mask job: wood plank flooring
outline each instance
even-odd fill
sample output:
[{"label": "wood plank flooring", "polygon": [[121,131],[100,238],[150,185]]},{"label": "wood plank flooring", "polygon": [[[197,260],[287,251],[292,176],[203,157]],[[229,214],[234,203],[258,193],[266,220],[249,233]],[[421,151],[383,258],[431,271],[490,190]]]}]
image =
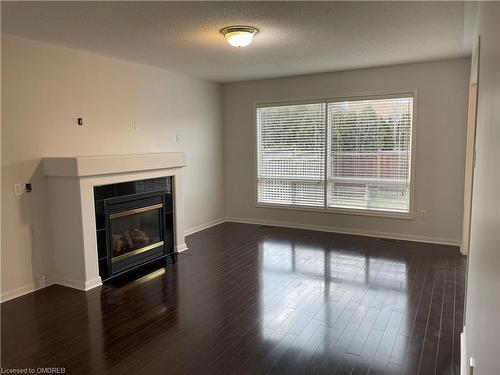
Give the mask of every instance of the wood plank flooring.
[{"label": "wood plank flooring", "polygon": [[189,250],[179,256],[176,263],[133,282],[117,287],[104,286],[85,292],[55,285],[8,302],[1,304],[2,341],[2,368],[64,367],[67,374],[459,374],[459,336],[463,326],[464,275],[465,260],[454,247],[291,229],[231,223],[225,223],[187,237]]}]

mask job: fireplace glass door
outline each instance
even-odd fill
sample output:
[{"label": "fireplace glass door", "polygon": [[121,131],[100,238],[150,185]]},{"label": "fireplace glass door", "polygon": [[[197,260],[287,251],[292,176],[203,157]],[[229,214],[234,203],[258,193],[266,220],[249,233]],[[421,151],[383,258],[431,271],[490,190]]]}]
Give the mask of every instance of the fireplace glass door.
[{"label": "fireplace glass door", "polygon": [[107,200],[108,208],[108,236],[110,265],[113,273],[120,271],[125,267],[129,267],[142,262],[151,258],[163,255],[164,251],[164,205],[163,194],[157,194],[152,196],[148,194],[145,196],[140,194],[138,195]]},{"label": "fireplace glass door", "polygon": [[164,245],[160,239],[161,219],[161,215],[160,211],[163,206],[162,204],[157,204],[149,206],[116,213],[110,215],[111,231],[112,242],[111,246],[112,252],[112,262],[114,262]]}]

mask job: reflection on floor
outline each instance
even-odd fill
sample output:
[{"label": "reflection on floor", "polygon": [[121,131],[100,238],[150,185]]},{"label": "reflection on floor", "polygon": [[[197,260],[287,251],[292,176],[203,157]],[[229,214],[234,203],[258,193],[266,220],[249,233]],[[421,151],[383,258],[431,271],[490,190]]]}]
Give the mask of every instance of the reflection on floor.
[{"label": "reflection on floor", "polygon": [[300,230],[226,223],[188,237],[189,251],[179,256],[177,263],[134,282],[118,287],[97,288],[86,293],[56,286],[2,304],[2,367],[66,366],[66,373],[157,374],[383,374],[459,374],[459,336],[463,325],[464,261],[457,248],[442,246]]}]

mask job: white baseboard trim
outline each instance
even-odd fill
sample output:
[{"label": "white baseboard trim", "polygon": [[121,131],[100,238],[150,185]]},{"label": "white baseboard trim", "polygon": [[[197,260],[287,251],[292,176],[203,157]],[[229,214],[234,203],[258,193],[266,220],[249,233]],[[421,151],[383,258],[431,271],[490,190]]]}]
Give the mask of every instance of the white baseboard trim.
[{"label": "white baseboard trim", "polygon": [[86,281],[84,281],[55,275],[51,277],[53,284],[56,284],[76,289],[80,290],[87,291],[96,287],[102,285],[102,281],[100,277],[97,277],[93,279]]},{"label": "white baseboard trim", "polygon": [[95,279],[89,280],[85,282],[85,291],[89,290],[102,285],[102,281],[101,277],[96,277]]},{"label": "white baseboard trim", "polygon": [[385,232],[381,232],[348,228],[343,228],[294,223],[270,220],[263,220],[247,219],[235,217],[229,217],[224,221],[231,222],[260,225],[267,225],[281,227],[301,229],[311,230],[334,233],[355,235],[400,240],[420,242],[456,246],[460,245],[459,241],[452,239],[440,238],[423,236],[409,235],[403,235]]},{"label": "white baseboard trim", "polygon": [[185,236],[187,236],[195,233],[209,228],[218,225],[227,221],[226,218],[219,218],[197,226],[191,228],[185,231]]},{"label": "white baseboard trim", "polygon": [[460,251],[462,255],[467,256],[468,254],[467,248],[466,250],[462,244],[460,244]]},{"label": "white baseboard trim", "polygon": [[20,287],[7,291],[1,293],[0,298],[0,302],[2,303],[19,297],[30,293],[35,291],[39,289],[41,289],[41,287],[37,287],[34,283],[30,283]]},{"label": "white baseboard trim", "polygon": [[465,327],[464,325],[463,331],[460,335],[460,355],[461,353],[460,362],[460,375],[467,375],[468,373],[467,364],[466,343],[466,332]]},{"label": "white baseboard trim", "polygon": [[182,243],[184,244],[176,245],[174,248],[174,249],[176,253],[180,253],[184,251],[188,250],[188,248],[186,244],[187,243]]}]

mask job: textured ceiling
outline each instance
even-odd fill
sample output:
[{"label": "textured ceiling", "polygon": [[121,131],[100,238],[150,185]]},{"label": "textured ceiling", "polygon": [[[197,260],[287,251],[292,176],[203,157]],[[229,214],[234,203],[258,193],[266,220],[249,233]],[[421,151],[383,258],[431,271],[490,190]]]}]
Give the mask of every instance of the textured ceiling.
[{"label": "textured ceiling", "polygon": [[[149,2],[145,1],[127,2],[2,2],[2,30],[7,33],[59,45],[80,49],[189,74],[219,82],[275,77],[369,67],[448,58],[469,55],[469,46],[464,43],[464,3],[460,2]],[[220,28],[233,24],[248,24],[261,29],[253,43],[245,49],[230,47],[219,33]]]}]

